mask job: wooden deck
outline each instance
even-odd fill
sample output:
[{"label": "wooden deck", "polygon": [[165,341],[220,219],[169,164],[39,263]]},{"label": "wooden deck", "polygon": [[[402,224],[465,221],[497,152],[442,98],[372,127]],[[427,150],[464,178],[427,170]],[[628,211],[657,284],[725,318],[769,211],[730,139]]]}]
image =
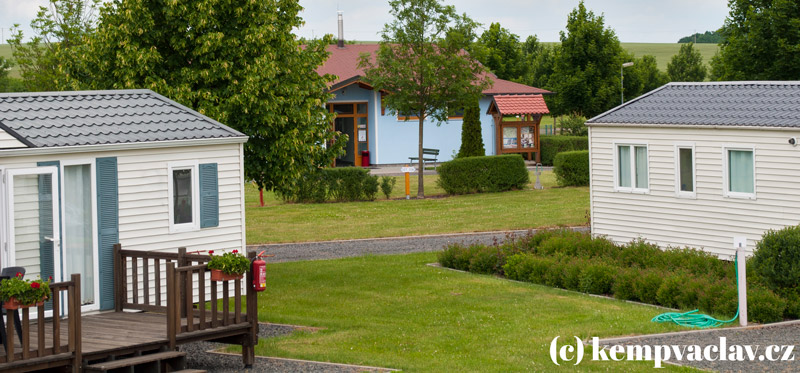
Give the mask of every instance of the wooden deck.
[{"label": "wooden deck", "polygon": [[[62,318],[44,318],[44,306],[39,306],[36,320],[29,320],[27,312],[22,312],[23,338],[21,344],[13,328],[13,322],[6,322],[10,342],[0,353],[0,372],[45,370],[80,371],[91,363],[162,351],[175,350],[178,345],[205,340],[241,345],[243,349],[243,364],[252,365],[254,358],[254,347],[257,342],[257,299],[251,285],[246,286],[247,314],[241,302],[242,293],[239,281],[233,281],[234,296],[230,298],[228,281],[222,284],[222,297],[217,298],[216,282],[206,281],[206,269],[203,262],[207,257],[186,255],[184,249],[173,258],[171,254],[130,253],[118,248],[116,266],[121,289],[115,294],[125,294],[133,286],[133,295],[117,299],[117,308],[127,310],[81,315],[75,299],[80,299],[80,278],[73,274],[73,281],[54,285],[54,308],[58,309],[59,299],[66,298],[69,312]],[[160,277],[166,285],[165,307],[161,305],[161,298],[141,296],[137,293],[148,293],[148,280],[140,281],[131,267],[148,272],[161,284]],[[167,268],[165,276],[157,275],[160,271],[148,270],[149,266],[163,266]],[[206,282],[211,286],[211,299],[205,300]],[[248,272],[247,283],[252,285],[252,273]],[[15,353],[9,357],[10,347]],[[199,297],[201,302],[192,302]],[[132,272],[133,276],[123,276]]]}]

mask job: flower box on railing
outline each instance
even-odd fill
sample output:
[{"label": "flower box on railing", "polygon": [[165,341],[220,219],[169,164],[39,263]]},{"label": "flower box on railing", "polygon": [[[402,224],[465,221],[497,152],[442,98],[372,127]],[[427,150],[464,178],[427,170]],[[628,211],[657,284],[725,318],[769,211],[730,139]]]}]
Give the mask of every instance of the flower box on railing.
[{"label": "flower box on railing", "polygon": [[51,278],[47,280],[38,279],[33,281],[23,279],[23,273],[19,273],[14,277],[0,281],[0,298],[3,302],[3,308],[8,309],[12,309],[27,308],[32,306],[41,304],[50,297],[51,291],[49,286]]},{"label": "flower box on railing", "polygon": [[34,306],[41,306],[44,304],[44,300],[31,304],[21,304],[16,298],[12,297],[8,301],[3,302],[3,308],[9,310],[14,310],[28,308]]},{"label": "flower box on railing", "polygon": [[209,251],[208,253],[211,257],[207,264],[207,268],[211,270],[211,281],[223,281],[238,280],[242,278],[244,273],[250,268],[250,261],[244,255],[240,254],[238,250],[234,250],[215,256],[213,251]]}]

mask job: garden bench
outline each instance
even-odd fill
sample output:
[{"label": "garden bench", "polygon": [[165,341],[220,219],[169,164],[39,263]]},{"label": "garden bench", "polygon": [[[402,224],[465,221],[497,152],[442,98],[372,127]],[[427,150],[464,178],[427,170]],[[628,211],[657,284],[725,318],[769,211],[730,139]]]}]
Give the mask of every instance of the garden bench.
[{"label": "garden bench", "polygon": [[[436,166],[436,164],[439,153],[439,149],[425,148],[422,149],[423,156],[423,160],[422,158],[423,163],[432,162],[434,163],[434,169]],[[409,157],[409,160],[414,161],[418,161],[420,157]],[[425,157],[427,156],[433,156],[431,157]]]}]

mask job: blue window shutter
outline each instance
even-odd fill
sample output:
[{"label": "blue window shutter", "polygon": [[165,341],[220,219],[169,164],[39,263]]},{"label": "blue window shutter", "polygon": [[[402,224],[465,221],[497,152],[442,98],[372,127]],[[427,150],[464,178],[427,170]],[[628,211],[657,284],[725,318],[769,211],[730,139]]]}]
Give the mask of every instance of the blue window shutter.
[{"label": "blue window shutter", "polygon": [[54,275],[54,270],[55,266],[54,259],[54,246],[52,241],[45,240],[45,237],[53,237],[53,215],[52,202],[55,198],[60,214],[61,208],[60,203],[60,196],[53,196],[53,182],[60,186],[60,162],[58,161],[48,161],[46,162],[38,162],[37,166],[43,167],[48,166],[54,166],[59,168],[59,170],[56,175],[57,180],[52,180],[44,175],[39,175],[39,222],[40,230],[39,234],[40,246],[40,268],[41,278],[46,279]]},{"label": "blue window shutter", "polygon": [[119,242],[119,213],[118,190],[118,173],[116,156],[107,158],[97,158],[96,163],[98,233],[98,249],[100,297],[100,310],[114,309],[114,259],[113,246]]},{"label": "blue window shutter", "polygon": [[199,181],[200,203],[200,216],[201,228],[215,227],[219,227],[219,198],[218,175],[218,167],[216,163],[199,164]]}]

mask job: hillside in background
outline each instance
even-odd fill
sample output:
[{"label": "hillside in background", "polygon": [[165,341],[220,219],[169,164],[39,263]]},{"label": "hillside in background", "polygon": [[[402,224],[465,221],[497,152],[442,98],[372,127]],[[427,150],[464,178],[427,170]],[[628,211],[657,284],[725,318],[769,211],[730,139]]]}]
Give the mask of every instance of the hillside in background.
[{"label": "hillside in background", "polygon": [[722,41],[722,36],[716,31],[706,31],[704,34],[696,33],[692,35],[684,37],[679,39],[678,43],[688,43],[693,42],[698,44],[703,43],[707,43],[718,44]]},{"label": "hillside in background", "polygon": [[[662,71],[666,72],[668,62],[671,60],[671,57],[679,52],[681,43],[628,43],[622,42],[620,44],[623,48],[632,53],[638,58],[644,55],[652,55],[657,59],[658,68]],[[705,65],[710,68],[709,63],[718,50],[718,44],[707,44],[696,44],[695,47],[701,54]],[[542,44],[552,45],[561,43],[555,42],[543,42]]]}]

